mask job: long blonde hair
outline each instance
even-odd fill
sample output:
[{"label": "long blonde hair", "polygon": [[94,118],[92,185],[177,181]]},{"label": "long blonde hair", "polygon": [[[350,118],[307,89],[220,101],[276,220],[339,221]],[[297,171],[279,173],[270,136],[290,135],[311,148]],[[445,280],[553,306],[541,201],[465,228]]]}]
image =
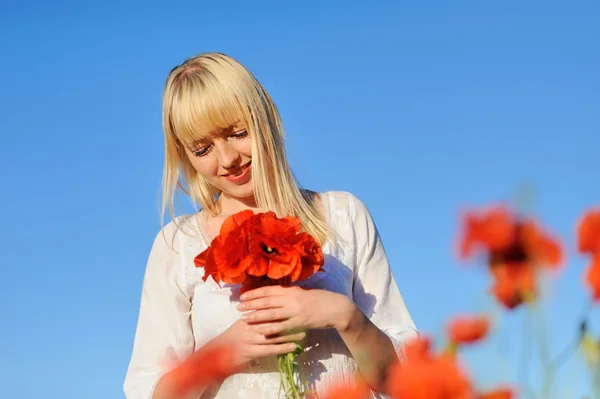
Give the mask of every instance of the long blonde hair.
[{"label": "long blonde hair", "polygon": [[320,212],[313,194],[300,188],[291,170],[286,156],[283,127],[278,110],[268,93],[252,74],[235,59],[221,53],[204,53],[189,59],[171,71],[165,85],[163,99],[163,126],[165,142],[165,158],[163,180],[161,220],[164,220],[165,211],[168,207],[171,218],[175,218],[174,203],[178,187],[196,203],[214,215],[219,212],[216,199],[220,193],[206,181],[193,167],[186,155],[184,145],[200,139],[215,130],[228,128],[241,120],[245,123],[252,141],[252,176],[254,196],[258,207],[274,211],[280,217],[290,215],[297,217],[301,222],[304,231],[314,236],[321,245],[330,237],[329,227]]}]

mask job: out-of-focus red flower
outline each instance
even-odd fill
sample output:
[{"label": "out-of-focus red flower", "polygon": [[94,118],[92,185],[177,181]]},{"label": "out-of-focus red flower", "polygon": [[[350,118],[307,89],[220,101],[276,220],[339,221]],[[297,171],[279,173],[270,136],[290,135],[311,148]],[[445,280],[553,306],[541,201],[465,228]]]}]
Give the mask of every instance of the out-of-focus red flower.
[{"label": "out-of-focus red flower", "polygon": [[371,397],[369,388],[366,384],[361,382],[350,384],[338,384],[328,391],[324,398],[325,399],[368,399]]},{"label": "out-of-focus red flower", "polygon": [[500,206],[491,207],[487,212],[468,212],[463,215],[463,232],[459,246],[459,254],[461,258],[470,258],[476,250],[492,251],[504,249],[510,245],[513,240],[514,230],[514,221],[510,213],[507,208]]},{"label": "out-of-focus red flower", "polygon": [[600,256],[596,256],[592,261],[590,265],[589,265],[585,274],[585,283],[588,287],[591,292],[594,301],[600,301]]},{"label": "out-of-focus red flower", "polygon": [[600,207],[598,208],[589,210],[585,212],[578,223],[577,230],[577,247],[579,252],[583,254],[587,254],[591,255],[591,262],[586,271],[584,277],[584,282],[588,287],[591,292],[592,297],[594,301],[600,302]]},{"label": "out-of-focus red flower", "polygon": [[500,389],[495,390],[485,393],[479,394],[477,398],[478,399],[512,399],[514,396],[514,392],[510,389],[506,388],[502,388]]},{"label": "out-of-focus red flower", "polygon": [[583,254],[590,254],[600,256],[600,208],[585,212],[578,224],[577,231],[577,241],[578,251]]},{"label": "out-of-focus red flower", "polygon": [[534,299],[536,294],[536,270],[526,263],[520,264],[502,264],[496,265],[491,269],[493,277],[491,292],[504,307],[511,310],[515,308],[530,299]]},{"label": "out-of-focus red flower", "polygon": [[234,346],[222,345],[209,345],[201,348],[167,374],[170,384],[173,388],[174,393],[177,397],[186,395],[190,392],[223,380],[238,371],[235,360],[236,355]]},{"label": "out-of-focus red flower", "polygon": [[469,381],[460,368],[454,356],[437,355],[430,352],[430,338],[424,337],[412,341],[406,344],[403,361],[398,363],[391,367],[386,384],[386,390],[394,399],[467,399],[473,397],[473,390]]},{"label": "out-of-focus red flower", "polygon": [[536,224],[533,220],[527,220],[517,224],[517,230],[515,240],[515,246],[522,249],[526,254],[527,259],[531,264],[551,269],[555,269],[561,265],[563,260],[563,252],[558,241],[542,230],[540,226]]},{"label": "out-of-focus red flower", "polygon": [[495,207],[483,212],[468,212],[464,217],[460,240],[459,256],[463,260],[469,260],[476,252],[483,253],[494,280],[491,291],[498,301],[508,309],[514,309],[528,299],[536,298],[536,274],[542,269],[555,270],[563,263],[563,251],[558,241],[547,233],[534,221],[530,219],[519,218],[504,207]]},{"label": "out-of-focus red flower", "polygon": [[453,319],[449,324],[447,328],[447,331],[450,341],[456,344],[468,344],[476,342],[484,338],[488,333],[490,324],[488,318],[484,316],[461,316]]}]

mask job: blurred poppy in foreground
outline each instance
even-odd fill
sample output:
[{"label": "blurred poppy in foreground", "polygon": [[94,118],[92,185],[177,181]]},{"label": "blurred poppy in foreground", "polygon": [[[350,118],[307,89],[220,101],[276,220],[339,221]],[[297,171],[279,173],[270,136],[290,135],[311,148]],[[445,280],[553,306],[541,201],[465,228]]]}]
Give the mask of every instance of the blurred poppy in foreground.
[{"label": "blurred poppy in foreground", "polygon": [[174,390],[174,394],[178,396],[184,396],[195,390],[208,386],[216,382],[222,381],[237,371],[235,360],[236,355],[233,346],[225,345],[207,345],[197,351],[168,374],[169,381]]},{"label": "blurred poppy in foreground", "polygon": [[[408,342],[405,347],[403,360],[391,368],[386,385],[387,392],[393,399],[497,399],[512,398],[513,392],[505,388],[485,393],[478,392],[460,366],[454,352],[445,351],[439,354],[434,353],[431,348],[431,340],[427,337],[419,337]],[[466,324],[461,320],[458,324],[475,326],[476,334],[467,334],[469,339],[482,337],[480,320],[471,320]]]},{"label": "blurred poppy in foreground", "polygon": [[419,399],[468,398],[472,391],[471,384],[457,363],[455,357],[445,354],[438,355],[431,352],[431,340],[427,337],[421,337],[406,344],[403,361],[393,366],[388,375],[388,380],[386,384],[387,392],[395,399]]},{"label": "blurred poppy in foreground", "polygon": [[361,382],[350,384],[339,384],[328,391],[324,399],[371,399],[370,389],[365,383]]}]

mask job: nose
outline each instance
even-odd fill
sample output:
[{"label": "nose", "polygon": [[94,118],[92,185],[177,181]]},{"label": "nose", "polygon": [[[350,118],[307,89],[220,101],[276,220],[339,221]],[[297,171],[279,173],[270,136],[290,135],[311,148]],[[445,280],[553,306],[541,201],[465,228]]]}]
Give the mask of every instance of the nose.
[{"label": "nose", "polygon": [[241,156],[239,152],[227,141],[222,141],[219,146],[215,146],[217,151],[217,157],[219,165],[225,169],[232,169],[240,166],[241,160]]}]

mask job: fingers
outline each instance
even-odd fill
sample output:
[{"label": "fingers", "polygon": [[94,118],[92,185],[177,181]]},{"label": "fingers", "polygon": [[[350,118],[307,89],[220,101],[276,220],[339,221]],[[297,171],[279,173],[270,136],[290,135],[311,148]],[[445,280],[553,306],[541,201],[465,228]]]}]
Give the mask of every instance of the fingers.
[{"label": "fingers", "polygon": [[294,352],[297,348],[296,344],[292,343],[283,343],[281,344],[259,345],[255,346],[253,350],[253,357],[257,358],[276,355],[285,354],[292,352]]},{"label": "fingers", "polygon": [[254,345],[266,345],[300,341],[306,337],[306,332],[299,329],[290,329],[286,328],[287,323],[283,322],[274,323],[259,325],[247,325],[245,335],[247,343]]},{"label": "fingers", "polygon": [[260,287],[246,292],[240,296],[240,300],[247,301],[255,299],[264,297],[281,295],[288,290],[293,290],[298,287],[284,287],[277,285],[271,286]]},{"label": "fingers", "polygon": [[284,298],[280,296],[270,296],[266,297],[261,297],[256,299],[252,299],[241,303],[236,308],[241,311],[246,311],[272,308],[283,307],[285,304]]},{"label": "fingers", "polygon": [[259,323],[279,321],[287,319],[294,316],[293,312],[288,308],[279,307],[281,308],[275,308],[259,310],[254,311],[242,315],[241,319],[247,323]]},{"label": "fingers", "polygon": [[292,320],[287,320],[283,322],[271,323],[267,323],[257,326],[258,333],[262,335],[267,337],[272,336],[290,334],[295,334],[298,332],[293,331],[295,327]]},{"label": "fingers", "polygon": [[299,332],[294,334],[284,335],[276,335],[266,336],[262,335],[262,336],[267,344],[289,343],[303,340],[306,336],[306,332]]}]

